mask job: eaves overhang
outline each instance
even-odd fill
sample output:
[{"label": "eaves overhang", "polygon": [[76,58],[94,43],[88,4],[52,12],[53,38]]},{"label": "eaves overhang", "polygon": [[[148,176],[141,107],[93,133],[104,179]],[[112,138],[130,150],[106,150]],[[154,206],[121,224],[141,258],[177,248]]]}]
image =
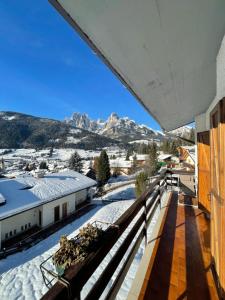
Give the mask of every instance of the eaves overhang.
[{"label": "eaves overhang", "polygon": [[145,108],[159,123],[164,130],[169,131],[192,122],[196,116],[206,111],[216,94],[216,58],[223,37],[225,33],[225,0],[141,0],[49,0],[53,5],[101,58]]}]

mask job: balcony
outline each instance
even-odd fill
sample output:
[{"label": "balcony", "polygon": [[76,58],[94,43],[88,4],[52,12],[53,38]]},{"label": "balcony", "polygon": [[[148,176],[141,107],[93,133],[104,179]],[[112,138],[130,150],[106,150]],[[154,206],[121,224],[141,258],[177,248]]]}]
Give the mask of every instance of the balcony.
[{"label": "balcony", "polygon": [[151,252],[151,240],[147,247],[138,272],[135,279],[135,284],[132,288],[129,295],[129,299],[188,299],[218,299],[216,287],[214,282],[211,263],[210,244],[210,231],[209,222],[202,211],[191,206],[183,205],[178,205],[178,196],[176,192],[172,192],[163,221],[164,225],[157,237],[154,249]]},{"label": "balcony", "polygon": [[[41,299],[99,299],[104,292],[104,299],[115,299],[126,277],[127,273],[142,242],[144,242],[146,247],[127,299],[205,299],[218,299],[216,286],[214,282],[209,243],[210,237],[209,221],[205,216],[204,212],[195,207],[194,186],[193,173],[184,173],[175,174],[170,172],[162,174],[150,185],[148,191],[141,196],[117,221],[114,226],[108,229],[104,239],[98,251],[91,253],[85,261],[68,269],[63,278],[59,278],[55,285]],[[109,252],[123,235],[123,240],[108,264],[104,267],[100,276],[85,295],[81,292],[84,286]],[[150,239],[148,240],[147,230],[157,208],[161,208],[158,220]],[[188,195],[188,201],[179,201]],[[109,286],[113,276],[114,282]],[[164,196],[165,201],[161,201]]]}]

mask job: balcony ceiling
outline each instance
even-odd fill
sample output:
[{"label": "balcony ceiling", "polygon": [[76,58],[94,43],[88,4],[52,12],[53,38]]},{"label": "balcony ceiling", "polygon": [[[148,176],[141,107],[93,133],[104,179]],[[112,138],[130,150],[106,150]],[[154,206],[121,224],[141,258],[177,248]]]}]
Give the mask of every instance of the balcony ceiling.
[{"label": "balcony ceiling", "polygon": [[159,122],[162,128],[166,130],[171,130],[193,121],[195,116],[205,111],[216,95],[216,57],[223,37],[225,33],[225,0],[219,0],[82,0],[49,0],[102,58],[155,119]]}]

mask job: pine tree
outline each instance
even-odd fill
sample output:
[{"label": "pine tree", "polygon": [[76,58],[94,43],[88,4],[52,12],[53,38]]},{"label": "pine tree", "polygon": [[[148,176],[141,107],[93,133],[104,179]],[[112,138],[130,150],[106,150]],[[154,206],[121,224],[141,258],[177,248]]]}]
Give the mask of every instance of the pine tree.
[{"label": "pine tree", "polygon": [[149,149],[149,156],[148,169],[147,167],[149,175],[150,176],[154,176],[158,169],[158,157],[157,148],[157,144],[153,142],[150,146]]},{"label": "pine tree", "polygon": [[53,153],[53,147],[51,147],[49,151],[49,157],[52,157]]},{"label": "pine tree", "polygon": [[146,190],[148,181],[148,177],[147,173],[143,172],[140,173],[136,176],[135,189],[136,196],[137,198],[141,196],[144,191]]},{"label": "pine tree", "polygon": [[75,151],[71,156],[69,160],[69,169],[73,170],[77,172],[80,172],[81,173],[83,165],[80,155]]},{"label": "pine tree", "polygon": [[93,167],[96,173],[97,174],[99,162],[99,157],[96,157],[95,156],[94,161]]},{"label": "pine tree", "polygon": [[40,166],[39,164],[39,169],[48,169],[47,163],[45,161],[41,161]]},{"label": "pine tree", "polygon": [[127,152],[126,157],[126,161],[129,161],[130,159],[131,154],[132,156],[132,150],[128,149]]},{"label": "pine tree", "polygon": [[132,171],[132,172],[136,172],[138,164],[137,161],[137,157],[135,153],[133,157]]},{"label": "pine tree", "polygon": [[170,148],[170,154],[177,156],[178,156],[178,151],[177,147],[178,149],[178,145],[177,141],[173,140],[171,143]]},{"label": "pine tree", "polygon": [[164,153],[170,153],[170,140],[164,140],[162,144],[161,149]]},{"label": "pine tree", "polygon": [[110,176],[110,166],[108,156],[105,150],[103,150],[100,155],[97,164],[97,178],[100,186],[104,185],[109,180]]}]

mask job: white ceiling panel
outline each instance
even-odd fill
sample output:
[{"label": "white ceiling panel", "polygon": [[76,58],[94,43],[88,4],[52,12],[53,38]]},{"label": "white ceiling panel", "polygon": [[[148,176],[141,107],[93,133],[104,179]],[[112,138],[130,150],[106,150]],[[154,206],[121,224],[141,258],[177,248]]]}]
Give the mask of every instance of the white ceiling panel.
[{"label": "white ceiling panel", "polygon": [[163,129],[170,130],[192,122],[195,116],[205,111],[213,99],[216,93],[216,57],[223,37],[225,33],[225,0],[219,0],[82,0],[49,0],[56,8],[90,45],[144,106],[151,115],[159,122]]}]

